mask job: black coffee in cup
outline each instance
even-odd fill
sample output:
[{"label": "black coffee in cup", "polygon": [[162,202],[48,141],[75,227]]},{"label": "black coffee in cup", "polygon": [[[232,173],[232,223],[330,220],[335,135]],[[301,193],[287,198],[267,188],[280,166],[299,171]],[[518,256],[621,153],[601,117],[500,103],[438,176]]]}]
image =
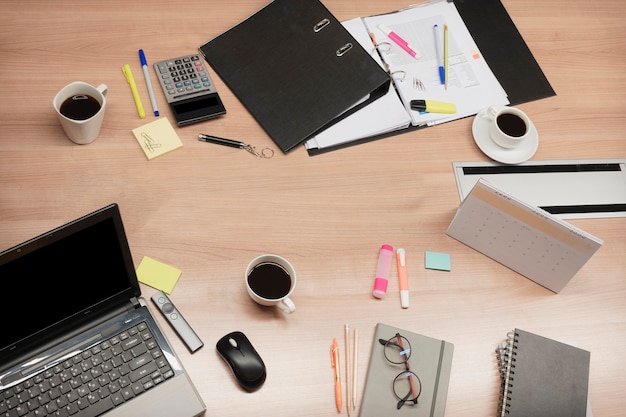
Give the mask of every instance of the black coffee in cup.
[{"label": "black coffee in cup", "polygon": [[67,118],[75,120],[85,120],[92,117],[100,110],[101,106],[98,100],[91,96],[86,94],[77,94],[66,99],[61,105],[59,111]]},{"label": "black coffee in cup", "polygon": [[496,120],[498,126],[501,131],[507,135],[513,137],[520,137],[525,135],[527,131],[527,127],[525,121],[517,115],[512,113],[501,113]]},{"label": "black coffee in cup", "polygon": [[247,277],[248,283],[253,292],[259,296],[266,299],[280,299],[288,294],[292,285],[291,277],[285,268],[276,263],[270,262],[264,262],[255,266],[250,272]]}]

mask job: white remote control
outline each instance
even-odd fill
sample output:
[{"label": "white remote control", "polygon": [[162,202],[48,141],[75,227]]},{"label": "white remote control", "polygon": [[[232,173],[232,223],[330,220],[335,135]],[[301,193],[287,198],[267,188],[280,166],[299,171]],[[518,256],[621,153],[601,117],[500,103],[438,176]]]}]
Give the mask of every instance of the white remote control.
[{"label": "white remote control", "polygon": [[151,297],[152,300],[188,348],[193,353],[202,347],[203,343],[184,318],[169,299],[163,292],[159,291]]}]

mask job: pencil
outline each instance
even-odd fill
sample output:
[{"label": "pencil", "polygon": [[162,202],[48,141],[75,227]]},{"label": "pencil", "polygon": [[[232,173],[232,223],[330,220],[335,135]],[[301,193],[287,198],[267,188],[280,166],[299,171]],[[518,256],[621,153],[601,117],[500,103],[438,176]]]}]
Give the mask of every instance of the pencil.
[{"label": "pencil", "polygon": [[356,409],[357,389],[357,378],[358,358],[357,360],[358,354],[358,329],[355,328],[353,331],[354,340],[353,341],[353,363],[352,386],[352,405],[353,409]]},{"label": "pencil", "polygon": [[349,325],[345,323],[345,352],[346,360],[345,358],[346,368],[346,407],[348,416],[350,416],[350,409],[351,405],[350,396],[350,377],[349,368],[350,360]]}]

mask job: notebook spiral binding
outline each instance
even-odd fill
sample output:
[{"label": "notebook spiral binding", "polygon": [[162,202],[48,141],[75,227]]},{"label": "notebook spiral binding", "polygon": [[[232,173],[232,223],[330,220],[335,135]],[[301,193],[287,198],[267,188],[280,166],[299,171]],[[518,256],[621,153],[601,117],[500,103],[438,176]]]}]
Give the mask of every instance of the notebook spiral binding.
[{"label": "notebook spiral binding", "polygon": [[510,394],[513,386],[515,371],[516,353],[517,335],[514,331],[507,333],[507,340],[499,346],[496,351],[498,359],[502,381],[502,386],[499,404],[499,411],[498,416],[503,417],[509,413],[508,410],[510,398]]}]

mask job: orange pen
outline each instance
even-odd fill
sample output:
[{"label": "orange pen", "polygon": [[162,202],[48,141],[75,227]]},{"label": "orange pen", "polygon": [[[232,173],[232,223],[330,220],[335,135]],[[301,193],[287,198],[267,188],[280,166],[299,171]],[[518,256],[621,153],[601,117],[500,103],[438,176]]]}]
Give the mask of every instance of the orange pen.
[{"label": "orange pen", "polygon": [[330,349],[331,355],[331,364],[334,370],[335,399],[338,413],[341,412],[342,404],[342,390],[340,376],[340,371],[339,348],[338,343],[335,337]]},{"label": "orange pen", "polygon": [[408,275],[406,267],[406,256],[404,248],[398,248],[396,252],[397,267],[399,283],[400,294],[401,304],[402,308],[409,308],[409,298],[408,279]]}]

